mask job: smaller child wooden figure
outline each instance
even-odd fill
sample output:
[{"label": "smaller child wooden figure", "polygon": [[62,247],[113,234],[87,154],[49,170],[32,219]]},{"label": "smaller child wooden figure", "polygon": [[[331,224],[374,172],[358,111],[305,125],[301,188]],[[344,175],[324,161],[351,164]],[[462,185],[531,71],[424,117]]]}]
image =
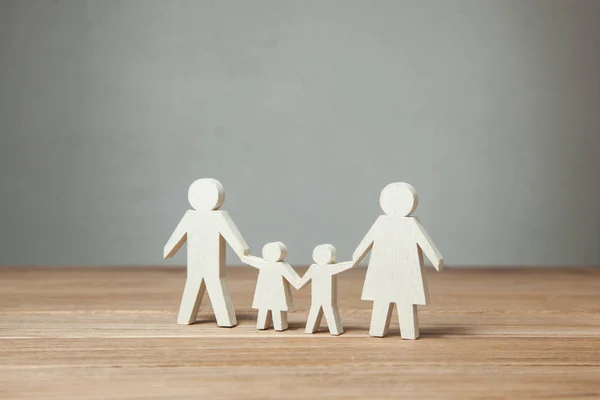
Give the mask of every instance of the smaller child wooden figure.
[{"label": "smaller child wooden figure", "polygon": [[324,313],[326,320],[331,335],[339,335],[343,333],[343,328],[340,314],[337,303],[337,274],[353,267],[355,263],[351,261],[335,264],[336,256],[336,250],[334,246],[329,244],[325,244],[314,247],[313,258],[316,264],[311,265],[303,277],[299,286],[301,287],[312,279],[311,298],[311,306],[308,317],[305,333],[310,334],[315,333],[318,329]]},{"label": "smaller child wooden figure", "polygon": [[290,283],[298,289],[301,278],[289,264],[283,261],[287,255],[287,248],[282,242],[272,242],[266,244],[262,250],[263,259],[255,256],[244,256],[242,261],[258,269],[259,273],[252,307],[258,310],[257,329],[262,330],[267,329],[273,324],[275,331],[283,331],[288,328],[287,311],[293,307],[290,287]]}]

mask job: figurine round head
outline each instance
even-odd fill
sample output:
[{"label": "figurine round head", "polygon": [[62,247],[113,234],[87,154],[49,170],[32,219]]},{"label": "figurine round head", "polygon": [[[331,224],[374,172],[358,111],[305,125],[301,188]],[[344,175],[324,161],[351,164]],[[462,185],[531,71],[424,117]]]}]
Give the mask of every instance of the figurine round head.
[{"label": "figurine round head", "polygon": [[278,262],[283,261],[286,257],[288,253],[287,247],[281,242],[271,242],[264,245],[262,249],[262,255],[264,260],[271,262]]},{"label": "figurine round head", "polygon": [[225,193],[223,185],[218,180],[209,178],[204,178],[194,181],[190,186],[188,192],[188,199],[192,207],[197,210],[205,211],[216,210],[221,207],[225,199]]},{"label": "figurine round head", "polygon": [[418,196],[414,187],[408,183],[402,182],[398,182],[396,183],[390,183],[382,190],[380,198],[380,205],[385,214],[393,216],[403,217],[411,215],[416,209],[418,205]]},{"label": "figurine round head", "polygon": [[335,263],[336,259],[336,249],[333,245],[329,244],[323,244],[315,247],[313,251],[313,260],[319,265]]}]

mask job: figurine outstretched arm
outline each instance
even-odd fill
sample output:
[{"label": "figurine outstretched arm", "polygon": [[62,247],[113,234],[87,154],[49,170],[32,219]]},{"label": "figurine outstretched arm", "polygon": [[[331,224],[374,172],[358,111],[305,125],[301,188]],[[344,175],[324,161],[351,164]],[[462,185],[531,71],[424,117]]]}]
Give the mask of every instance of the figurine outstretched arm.
[{"label": "figurine outstretched arm", "polygon": [[358,265],[364,258],[372,248],[375,238],[377,232],[380,228],[383,223],[383,216],[380,216],[373,225],[359,244],[353,253],[353,257],[354,265]]},{"label": "figurine outstretched arm", "polygon": [[166,259],[170,258],[176,254],[179,249],[183,246],[187,239],[187,229],[188,219],[191,212],[189,209],[184,215],[165,245],[163,251],[163,258]]},{"label": "figurine outstretched arm", "polygon": [[431,238],[420,223],[418,219],[414,217],[415,225],[415,235],[418,245],[432,263],[436,270],[439,271],[443,270],[444,261],[442,255],[433,242]]},{"label": "figurine outstretched arm", "polygon": [[229,215],[228,211],[220,211],[221,214],[220,233],[238,256],[241,260],[245,256],[249,255],[250,251],[248,244],[245,240]]},{"label": "figurine outstretched arm", "polygon": [[241,261],[245,263],[258,269],[260,269],[264,263],[263,259],[259,257],[250,255],[246,255],[248,256],[243,256],[241,257]]},{"label": "figurine outstretched arm", "polygon": [[300,287],[301,278],[300,277],[290,264],[284,262],[282,265],[283,270],[282,274],[283,276],[294,288],[299,289]]},{"label": "figurine outstretched arm", "polygon": [[333,275],[340,273],[349,269],[353,267],[357,264],[355,261],[349,261],[347,262],[343,262],[335,264],[329,267],[329,272]]},{"label": "figurine outstretched arm", "polygon": [[305,273],[301,279],[298,285],[297,289],[299,289],[301,288],[312,279],[312,271],[314,268],[314,264],[309,267],[309,268]]}]

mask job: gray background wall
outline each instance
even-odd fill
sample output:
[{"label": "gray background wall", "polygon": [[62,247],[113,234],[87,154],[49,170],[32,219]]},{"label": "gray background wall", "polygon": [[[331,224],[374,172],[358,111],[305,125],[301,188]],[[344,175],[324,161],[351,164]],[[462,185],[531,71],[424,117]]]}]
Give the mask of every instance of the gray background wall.
[{"label": "gray background wall", "polygon": [[[187,208],[187,186],[198,177],[216,177],[226,185],[228,209],[256,254],[266,241],[280,240],[289,245],[291,263],[308,264],[313,246],[327,241],[337,245],[341,260],[347,258],[379,213],[378,193],[388,182],[405,180],[416,186],[421,198],[418,214],[450,265],[600,264],[600,161],[600,1],[518,1],[142,1],[1,1],[0,13],[0,264],[160,264],[163,244]],[[171,262],[184,263],[183,252]]]}]

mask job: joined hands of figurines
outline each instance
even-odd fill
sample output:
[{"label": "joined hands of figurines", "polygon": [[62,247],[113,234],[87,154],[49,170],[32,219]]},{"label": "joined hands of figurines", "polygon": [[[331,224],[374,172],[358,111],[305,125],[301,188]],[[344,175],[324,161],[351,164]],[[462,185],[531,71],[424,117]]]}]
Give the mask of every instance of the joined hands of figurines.
[{"label": "joined hands of figurines", "polygon": [[284,260],[288,252],[286,246],[280,242],[266,243],[262,250],[262,258],[254,256],[243,256],[241,261],[258,269],[259,273],[252,307],[258,310],[257,329],[262,330],[269,328],[273,324],[275,331],[283,331],[288,328],[287,311],[293,307],[290,284],[298,290],[301,279],[294,269]]}]

